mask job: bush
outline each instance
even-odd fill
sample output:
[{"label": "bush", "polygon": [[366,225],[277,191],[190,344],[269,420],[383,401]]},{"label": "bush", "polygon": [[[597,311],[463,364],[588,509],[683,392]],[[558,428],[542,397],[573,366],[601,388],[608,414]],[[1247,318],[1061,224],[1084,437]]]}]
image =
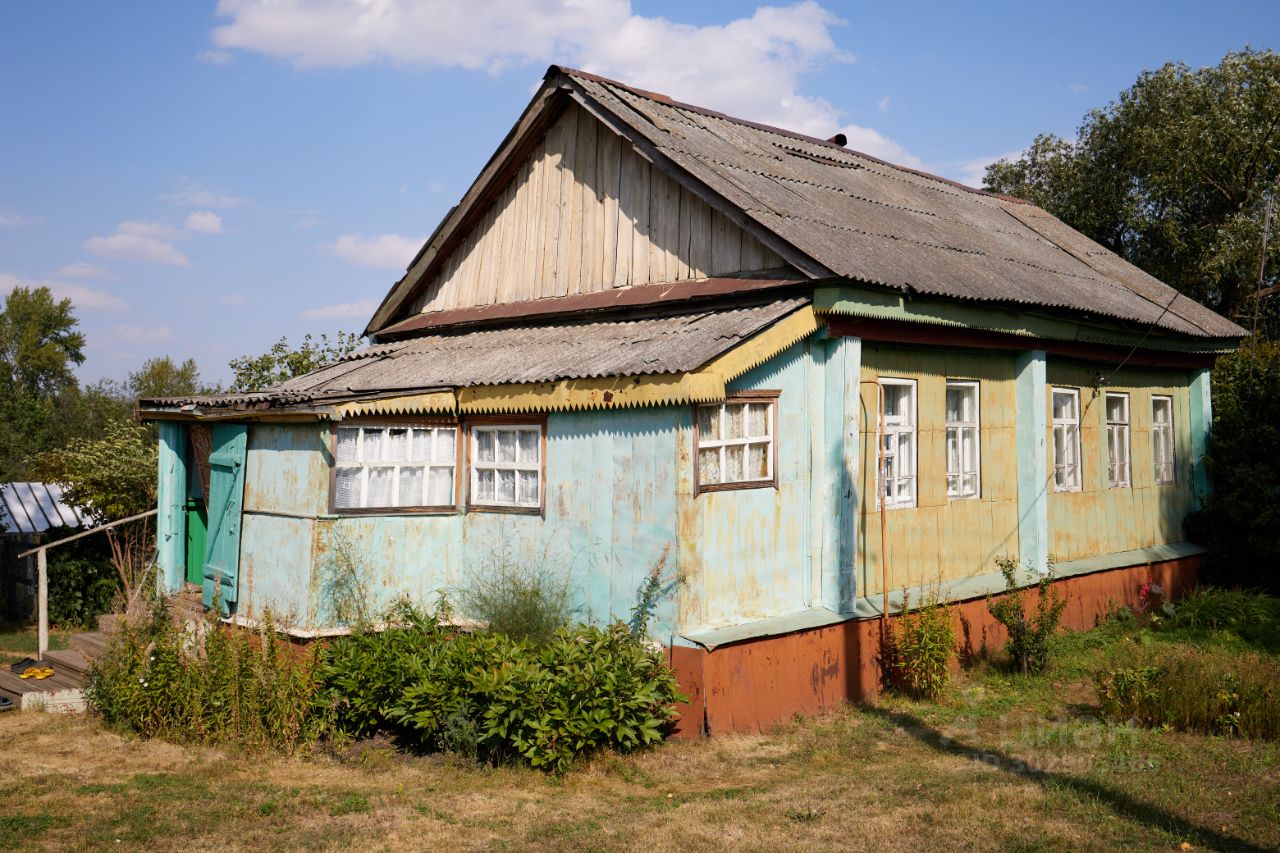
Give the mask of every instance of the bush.
[{"label": "bush", "polygon": [[602,748],[629,751],[657,743],[669,732],[680,697],[675,678],[658,653],[637,640],[625,624],[559,630],[542,645],[490,631],[452,632],[427,620],[375,634],[337,639],[326,653],[319,673],[325,682],[319,698],[338,730],[355,737],[393,728],[426,749],[450,752],[489,762],[516,761],[560,773],[578,757]]},{"label": "bush", "polygon": [[914,612],[910,611],[909,598],[904,598],[900,616],[890,627],[883,662],[887,686],[918,698],[936,699],[945,691],[950,679],[949,663],[955,644],[954,628],[949,607],[942,602],[939,589],[935,584],[926,595],[922,594],[918,607]]},{"label": "bush", "polygon": [[1256,586],[1274,593],[1280,590],[1280,577],[1273,568],[1280,564],[1280,538],[1275,535],[1280,523],[1280,342],[1256,341],[1218,359],[1212,375],[1213,425],[1206,458],[1213,478],[1213,491],[1206,499],[1202,510],[1187,517],[1185,524],[1189,537],[1209,547],[1209,578],[1222,586]]},{"label": "bush", "polygon": [[1166,630],[1178,630],[1195,633],[1208,632],[1224,632],[1256,648],[1271,651],[1280,650],[1280,600],[1256,591],[1201,586],[1191,592],[1173,606],[1171,616],[1161,623],[1160,627]]},{"label": "bush", "polygon": [[97,616],[110,611],[120,586],[116,570],[107,561],[90,557],[57,555],[55,551],[50,552],[48,568],[48,593],[49,619],[52,624],[67,628],[93,627]]},{"label": "bush", "polygon": [[[1028,564],[1027,570],[1029,583],[1025,586],[1019,584],[1017,576],[1019,567],[1016,561],[1008,557],[999,557],[996,561],[1006,585],[1006,593],[998,599],[988,596],[987,605],[990,613],[1009,632],[1006,650],[1015,666],[1024,674],[1042,672],[1048,667],[1050,651],[1050,639],[1056,630],[1067,603],[1066,599],[1053,584],[1053,567],[1051,561],[1047,572],[1042,575]],[[1038,591],[1033,615],[1028,613],[1026,598],[1027,591],[1034,585]]]},{"label": "bush", "polygon": [[525,561],[504,552],[492,555],[482,564],[473,567],[468,573],[468,581],[457,593],[458,602],[464,615],[485,623],[489,630],[517,639],[527,639],[537,643],[548,642],[557,631],[567,627],[572,619],[571,588],[568,574],[552,568],[545,559]]},{"label": "bush", "polygon": [[1109,666],[1095,673],[1093,680],[1103,715],[1114,722],[1135,721],[1142,726],[1274,740],[1280,737],[1280,665],[1274,658],[1219,649],[1202,649],[1164,643],[1145,646],[1129,643]]},{"label": "bush", "polygon": [[255,634],[244,630],[224,629],[214,618],[178,626],[163,603],[151,607],[139,618],[126,619],[90,672],[87,700],[109,725],[145,736],[208,744],[235,742],[250,748],[271,747],[288,750],[316,741],[326,726],[315,702],[315,654],[301,653],[279,643],[270,622]]}]

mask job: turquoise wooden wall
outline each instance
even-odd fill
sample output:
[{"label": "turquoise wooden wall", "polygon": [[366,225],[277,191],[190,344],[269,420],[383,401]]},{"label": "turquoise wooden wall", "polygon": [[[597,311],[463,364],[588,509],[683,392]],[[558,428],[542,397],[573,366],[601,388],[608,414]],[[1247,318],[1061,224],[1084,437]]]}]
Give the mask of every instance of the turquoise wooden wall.
[{"label": "turquoise wooden wall", "polygon": [[[858,415],[862,346],[856,338],[829,339],[819,332],[730,383],[733,389],[779,391],[778,487],[694,494],[693,408],[689,405],[548,414],[545,517],[478,512],[432,515],[337,516],[328,513],[330,424],[254,424],[250,429],[246,468],[238,614],[256,618],[269,609],[281,621],[303,630],[330,630],[343,620],[338,607],[354,589],[375,612],[402,595],[427,606],[494,562],[519,562],[570,576],[579,618],[600,622],[628,616],[646,571],[665,555],[666,576],[683,580],[661,607],[652,636],[665,642],[684,642],[679,636],[820,608],[838,613],[861,612],[856,565],[859,468]],[[1020,360],[1018,446],[983,450],[1018,455],[1019,498],[1026,517],[1019,532],[1035,539],[1034,554],[1046,547],[1042,496],[1029,487],[1042,475],[1043,440],[1024,440],[1021,432],[1036,433],[1037,416],[1022,424],[1024,402],[1040,396],[1045,383],[1043,354]]]}]

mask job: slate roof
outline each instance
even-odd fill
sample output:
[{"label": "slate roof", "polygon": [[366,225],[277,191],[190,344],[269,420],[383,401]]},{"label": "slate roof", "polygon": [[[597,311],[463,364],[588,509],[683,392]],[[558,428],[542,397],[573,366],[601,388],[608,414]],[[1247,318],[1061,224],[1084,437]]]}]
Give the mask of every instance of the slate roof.
[{"label": "slate roof", "polygon": [[912,292],[955,299],[1065,309],[1156,326],[1164,331],[1200,337],[1239,337],[1245,330],[1135,267],[1032,204],[969,188],[815,139],[721,115],[571,69],[556,69],[586,96],[684,170],[763,226],[838,276]]},{"label": "slate roof", "polygon": [[60,485],[37,482],[11,482],[0,484],[0,534],[38,534],[57,527],[76,527],[92,525],[92,520],[62,502],[62,489]]},{"label": "slate roof", "polygon": [[204,408],[292,407],[375,397],[398,393],[600,377],[618,377],[689,372],[695,370],[810,302],[808,298],[789,298],[752,306],[670,312],[645,318],[602,321],[557,321],[534,325],[429,334],[402,341],[368,347],[327,366],[258,393],[140,400],[142,409],[172,408],[188,405]]}]

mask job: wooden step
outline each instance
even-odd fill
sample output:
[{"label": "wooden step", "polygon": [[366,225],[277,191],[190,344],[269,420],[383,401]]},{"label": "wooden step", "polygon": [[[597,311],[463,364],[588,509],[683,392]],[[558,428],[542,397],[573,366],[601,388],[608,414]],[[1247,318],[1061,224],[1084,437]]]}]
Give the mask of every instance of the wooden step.
[{"label": "wooden step", "polygon": [[78,652],[89,661],[96,660],[104,651],[109,638],[100,632],[87,632],[70,635],[69,644],[73,650]]},{"label": "wooden step", "polygon": [[22,679],[7,667],[0,669],[0,692],[12,700],[16,709],[21,711],[42,710],[53,712],[70,712],[83,711],[85,706],[83,677],[68,670],[60,669],[57,664],[50,661],[50,665],[54,668],[54,675],[41,680]]},{"label": "wooden step", "polygon": [[56,671],[73,673],[82,679],[86,679],[92,663],[85,655],[74,649],[47,651],[45,658]]}]

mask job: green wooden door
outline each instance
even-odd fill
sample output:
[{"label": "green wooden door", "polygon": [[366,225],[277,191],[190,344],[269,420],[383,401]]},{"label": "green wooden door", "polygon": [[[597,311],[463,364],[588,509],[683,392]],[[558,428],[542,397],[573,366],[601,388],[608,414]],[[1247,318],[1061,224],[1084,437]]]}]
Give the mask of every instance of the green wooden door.
[{"label": "green wooden door", "polygon": [[238,589],[238,571],[244,474],[248,427],[242,424],[223,424],[213,426],[209,461],[210,483],[207,507],[208,528],[202,579],[204,605],[211,608],[216,598],[223,616],[234,612]]},{"label": "green wooden door", "polygon": [[204,501],[199,498],[189,498],[186,504],[186,579],[188,583],[200,585],[203,580],[203,569],[206,550],[208,520]]}]

